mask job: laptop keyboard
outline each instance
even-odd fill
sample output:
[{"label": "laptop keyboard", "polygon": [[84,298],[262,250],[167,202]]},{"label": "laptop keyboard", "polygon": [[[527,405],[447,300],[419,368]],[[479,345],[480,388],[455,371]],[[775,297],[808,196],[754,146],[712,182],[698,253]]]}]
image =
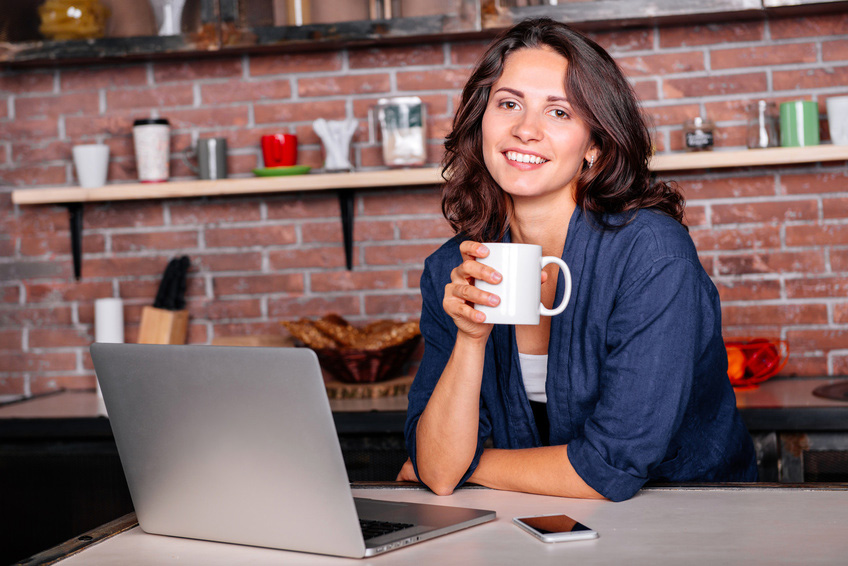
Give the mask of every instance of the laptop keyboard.
[{"label": "laptop keyboard", "polygon": [[408,528],[413,526],[413,524],[390,522],[360,519],[360,525],[365,540],[367,540]]}]

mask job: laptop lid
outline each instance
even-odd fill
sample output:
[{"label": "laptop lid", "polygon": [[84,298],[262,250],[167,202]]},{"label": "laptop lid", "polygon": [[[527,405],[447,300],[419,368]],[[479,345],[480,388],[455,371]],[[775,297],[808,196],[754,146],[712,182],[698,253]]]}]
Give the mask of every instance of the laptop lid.
[{"label": "laptop lid", "polygon": [[[493,511],[430,509],[431,520],[421,516],[429,506],[403,513],[396,503],[373,501],[354,503],[316,353],[306,348],[256,348],[95,343],[90,350],[140,527],[151,533],[359,558],[493,519]],[[373,517],[416,523],[415,527],[390,536],[381,537],[367,549],[360,527],[357,505]]]}]

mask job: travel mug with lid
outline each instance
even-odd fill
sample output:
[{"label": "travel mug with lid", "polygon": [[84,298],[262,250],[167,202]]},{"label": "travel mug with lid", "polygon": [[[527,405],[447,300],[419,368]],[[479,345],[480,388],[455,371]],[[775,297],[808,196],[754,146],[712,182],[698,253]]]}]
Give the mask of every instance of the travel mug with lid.
[{"label": "travel mug with lid", "polygon": [[133,126],[133,136],[138,174],[140,182],[160,182],[167,181],[169,176],[170,125],[167,119],[161,118],[135,119]]}]

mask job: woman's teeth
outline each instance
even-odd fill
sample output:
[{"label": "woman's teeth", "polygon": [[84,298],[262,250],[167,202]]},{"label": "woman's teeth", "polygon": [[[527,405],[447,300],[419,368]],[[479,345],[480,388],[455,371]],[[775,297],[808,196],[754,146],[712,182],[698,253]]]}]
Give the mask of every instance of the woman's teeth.
[{"label": "woman's teeth", "polygon": [[548,160],[541,157],[511,151],[507,151],[506,154],[507,159],[513,161],[525,163],[541,164],[547,162]]}]

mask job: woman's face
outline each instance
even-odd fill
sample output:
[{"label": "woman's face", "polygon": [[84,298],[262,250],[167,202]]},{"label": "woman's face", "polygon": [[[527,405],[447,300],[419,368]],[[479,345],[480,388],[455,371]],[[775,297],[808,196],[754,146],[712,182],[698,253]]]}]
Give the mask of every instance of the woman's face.
[{"label": "woman's face", "polygon": [[573,112],[565,91],[566,58],[547,47],[537,48],[525,48],[514,52],[506,58],[503,73],[492,86],[482,122],[482,143],[484,160],[488,170],[500,187],[514,198],[546,196],[563,191],[573,199],[575,179],[584,161],[596,152],[591,143],[589,128]]}]

